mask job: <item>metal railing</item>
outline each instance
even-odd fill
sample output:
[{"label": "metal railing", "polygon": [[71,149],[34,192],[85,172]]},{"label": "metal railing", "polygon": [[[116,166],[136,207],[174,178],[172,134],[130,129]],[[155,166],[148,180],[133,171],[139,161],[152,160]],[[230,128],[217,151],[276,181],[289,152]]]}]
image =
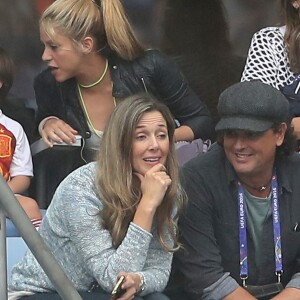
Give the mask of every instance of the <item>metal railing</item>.
[{"label": "metal railing", "polygon": [[4,176],[0,176],[0,299],[4,300],[8,298],[7,287],[6,237],[6,224],[4,212],[11,220],[19,231],[25,242],[31,251],[52,283],[58,293],[63,300],[82,300],[81,296],[78,293],[72,283],[65,274],[59,265],[39,234],[34,227],[12,192],[3,177]]}]

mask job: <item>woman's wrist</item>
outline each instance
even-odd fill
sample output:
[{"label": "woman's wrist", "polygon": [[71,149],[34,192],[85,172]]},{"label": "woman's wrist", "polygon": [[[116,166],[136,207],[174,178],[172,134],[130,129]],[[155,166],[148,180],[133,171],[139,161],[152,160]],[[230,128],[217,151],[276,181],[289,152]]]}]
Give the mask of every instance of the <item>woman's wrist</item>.
[{"label": "woman's wrist", "polygon": [[38,130],[40,135],[42,136],[42,131],[44,127],[46,122],[50,119],[58,119],[58,118],[54,116],[50,116],[45,118],[39,123]]},{"label": "woman's wrist", "polygon": [[139,286],[137,292],[137,294],[139,294],[143,292],[145,288],[145,283],[144,278],[142,274],[138,274],[140,278],[140,281]]}]

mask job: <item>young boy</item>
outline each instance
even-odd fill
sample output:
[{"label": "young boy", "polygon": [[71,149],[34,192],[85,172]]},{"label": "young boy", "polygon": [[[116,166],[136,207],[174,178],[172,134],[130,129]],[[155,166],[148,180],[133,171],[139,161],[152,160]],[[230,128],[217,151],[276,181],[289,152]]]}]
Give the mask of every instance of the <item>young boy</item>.
[{"label": "young boy", "polygon": [[[17,122],[6,116],[0,109],[0,173],[4,178],[13,192],[35,227],[39,227],[42,218],[39,207],[34,199],[19,194],[26,191],[29,187],[31,178],[33,175],[33,167],[30,149],[27,137],[21,125]],[[4,50],[0,47],[0,108],[11,87],[13,82],[14,64],[12,60]]]}]

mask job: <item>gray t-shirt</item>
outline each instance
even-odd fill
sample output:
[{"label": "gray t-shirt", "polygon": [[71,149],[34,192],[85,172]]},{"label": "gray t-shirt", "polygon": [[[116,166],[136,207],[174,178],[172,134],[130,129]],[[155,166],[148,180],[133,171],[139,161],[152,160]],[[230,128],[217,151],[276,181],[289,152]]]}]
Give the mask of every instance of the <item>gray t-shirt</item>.
[{"label": "gray t-shirt", "polygon": [[247,211],[247,228],[252,238],[254,244],[255,252],[255,256],[256,264],[260,265],[261,253],[261,242],[264,225],[268,217],[272,214],[271,203],[272,194],[270,193],[267,198],[262,198],[254,196],[245,189],[245,195]]}]

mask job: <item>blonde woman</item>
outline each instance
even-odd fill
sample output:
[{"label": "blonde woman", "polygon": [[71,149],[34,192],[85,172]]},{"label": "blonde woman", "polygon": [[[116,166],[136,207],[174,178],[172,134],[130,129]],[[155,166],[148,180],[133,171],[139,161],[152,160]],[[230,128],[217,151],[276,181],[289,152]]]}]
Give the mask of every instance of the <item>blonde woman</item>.
[{"label": "blonde woman", "polygon": [[[117,107],[112,114],[101,143],[98,162],[92,162],[74,171],[60,184],[48,209],[40,230],[41,235],[63,269],[84,299],[110,299],[110,294],[117,279],[124,274],[125,280],[122,285],[124,293],[120,300],[138,299],[157,300],[169,299],[161,293],[167,284],[171,267],[172,253],[180,247],[177,238],[177,215],[185,200],[185,195],[179,182],[177,162],[174,147],[174,123],[173,118],[166,106],[147,95],[143,95],[124,100]],[[10,299],[19,299],[17,295],[28,295],[27,299],[59,299],[51,283],[30,252],[13,270],[10,282]],[[94,281],[98,284],[98,292],[87,293]]]},{"label": "blonde woman", "polygon": [[[208,139],[211,135],[213,128],[207,108],[195,95],[189,88],[182,75],[174,63],[157,50],[146,50],[141,43],[137,40],[127,19],[120,0],[57,0],[42,14],[40,21],[40,32],[41,40],[45,47],[42,57],[49,67],[35,79],[35,89],[38,108],[37,117],[37,123],[40,135],[49,146],[54,142],[63,142],[70,143],[74,142],[76,133],[81,135],[85,141],[85,148],[97,150],[104,129],[110,115],[118,102],[128,96],[143,92],[150,93],[168,106],[180,125],[175,131],[175,141],[183,140],[190,141],[196,138]],[[90,155],[86,155],[85,160],[93,160]]]}]

